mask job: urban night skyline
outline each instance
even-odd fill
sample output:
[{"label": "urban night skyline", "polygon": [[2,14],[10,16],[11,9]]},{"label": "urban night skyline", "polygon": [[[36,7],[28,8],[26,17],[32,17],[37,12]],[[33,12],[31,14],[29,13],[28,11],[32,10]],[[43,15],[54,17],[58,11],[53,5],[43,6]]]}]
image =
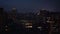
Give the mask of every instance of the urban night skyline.
[{"label": "urban night skyline", "polygon": [[0,0],[0,33],[3,34],[58,34],[59,33],[60,34],[60,6],[59,2],[60,4],[59,0]]}]

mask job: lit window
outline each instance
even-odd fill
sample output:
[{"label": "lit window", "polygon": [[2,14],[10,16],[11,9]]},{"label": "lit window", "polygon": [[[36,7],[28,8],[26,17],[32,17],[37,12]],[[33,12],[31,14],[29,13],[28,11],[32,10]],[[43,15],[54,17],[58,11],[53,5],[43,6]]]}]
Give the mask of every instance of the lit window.
[{"label": "lit window", "polygon": [[25,25],[32,25],[32,23],[25,23]]},{"label": "lit window", "polygon": [[32,26],[26,26],[26,28],[32,28]]},{"label": "lit window", "polygon": [[28,28],[32,28],[32,23],[25,23],[25,27]]}]

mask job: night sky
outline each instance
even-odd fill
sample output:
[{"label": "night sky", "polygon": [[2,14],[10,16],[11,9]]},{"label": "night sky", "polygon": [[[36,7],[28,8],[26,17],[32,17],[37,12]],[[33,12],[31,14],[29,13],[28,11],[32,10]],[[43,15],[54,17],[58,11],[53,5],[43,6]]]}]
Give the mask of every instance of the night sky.
[{"label": "night sky", "polygon": [[18,12],[32,12],[33,9],[33,12],[35,12],[40,9],[45,9],[51,11],[60,11],[60,3],[59,5],[60,1],[58,0],[0,0],[0,7],[2,7],[6,10],[12,10],[10,9],[14,7],[17,8]]}]

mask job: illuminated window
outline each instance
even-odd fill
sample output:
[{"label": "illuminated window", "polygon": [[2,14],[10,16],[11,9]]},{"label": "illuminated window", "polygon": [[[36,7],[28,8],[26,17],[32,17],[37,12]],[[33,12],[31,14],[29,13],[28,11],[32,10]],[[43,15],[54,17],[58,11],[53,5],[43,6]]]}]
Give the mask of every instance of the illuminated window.
[{"label": "illuminated window", "polygon": [[25,23],[25,25],[32,25],[32,23]]},{"label": "illuminated window", "polygon": [[25,23],[25,27],[28,28],[32,28],[32,23]]},{"label": "illuminated window", "polygon": [[27,28],[32,28],[32,26],[24,26]]},{"label": "illuminated window", "polygon": [[22,20],[20,21],[24,23],[22,23],[25,27],[26,28],[32,28],[32,22],[28,20]]}]

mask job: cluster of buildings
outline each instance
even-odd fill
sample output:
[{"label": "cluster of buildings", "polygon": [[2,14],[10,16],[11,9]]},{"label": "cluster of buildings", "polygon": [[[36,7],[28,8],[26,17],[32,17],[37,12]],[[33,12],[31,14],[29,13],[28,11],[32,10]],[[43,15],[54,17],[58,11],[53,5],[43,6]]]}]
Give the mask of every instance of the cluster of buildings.
[{"label": "cluster of buildings", "polygon": [[[24,13],[24,16],[22,18],[24,24],[24,20],[26,20],[25,24],[26,26],[26,28],[33,28],[36,26],[38,26],[36,28],[40,29],[40,27],[41,29],[43,25],[44,27],[47,26],[46,27],[48,30],[49,31],[45,30],[50,34],[54,33],[57,34],[58,33],[60,29],[60,24],[59,26],[60,22],[60,17],[59,19],[60,15],[60,12],[50,12],[46,10],[40,10],[40,12],[35,14],[30,13],[30,17],[28,13],[27,17]],[[42,22],[42,26],[41,24]],[[32,14],[32,15],[31,16],[31,14]],[[21,20],[21,17],[20,18]],[[28,26],[29,26],[30,27],[28,27]],[[44,24],[45,24],[45,25],[44,25]]]},{"label": "cluster of buildings", "polygon": [[[56,34],[59,32],[60,28],[59,30],[60,26],[59,23],[60,25],[60,17],[59,19],[60,15],[60,12],[49,12],[45,10],[43,10],[39,12],[41,13],[39,15],[42,19],[42,23],[48,23],[49,25],[48,29],[49,33],[50,34],[54,34],[52,33]],[[57,33],[56,33],[56,32],[57,32]]]},{"label": "cluster of buildings", "polygon": [[26,28],[30,28],[30,29],[35,27],[35,25],[37,29],[40,29],[44,27],[48,29],[48,31],[47,29],[48,34],[54,34],[52,33],[56,34],[59,33],[60,29],[60,12],[50,12],[46,10],[40,10],[39,13],[34,14],[32,13],[23,14],[19,14],[15,11],[17,11],[16,8],[13,8],[11,13],[4,12],[4,9],[2,8],[0,8],[0,28],[4,22],[5,24],[5,20],[10,18],[14,20],[14,22],[19,24],[20,23],[26,27]]}]

